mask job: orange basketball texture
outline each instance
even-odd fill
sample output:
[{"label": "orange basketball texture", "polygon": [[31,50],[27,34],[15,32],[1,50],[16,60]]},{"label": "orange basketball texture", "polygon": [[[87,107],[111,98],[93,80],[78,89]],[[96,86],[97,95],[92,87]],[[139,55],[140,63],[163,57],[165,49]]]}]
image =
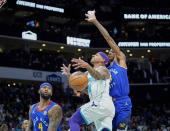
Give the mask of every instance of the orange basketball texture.
[{"label": "orange basketball texture", "polygon": [[78,71],[76,72],[75,72],[72,74],[71,75],[69,78],[69,85],[75,90],[80,91],[87,87],[88,83],[88,79],[87,74],[79,71]]}]

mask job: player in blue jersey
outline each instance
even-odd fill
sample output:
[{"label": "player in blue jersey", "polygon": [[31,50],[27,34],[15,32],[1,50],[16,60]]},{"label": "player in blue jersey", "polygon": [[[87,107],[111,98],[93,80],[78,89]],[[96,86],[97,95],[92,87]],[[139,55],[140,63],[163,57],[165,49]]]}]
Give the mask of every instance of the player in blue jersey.
[{"label": "player in blue jersey", "polygon": [[61,107],[57,104],[51,101],[52,91],[52,85],[49,83],[44,83],[40,85],[39,93],[40,95],[40,102],[35,104],[30,107],[29,114],[29,126],[28,126],[26,131],[61,131],[61,129],[59,128],[62,117],[62,111]]},{"label": "player in blue jersey", "polygon": [[99,30],[111,48],[111,49],[108,56],[110,62],[110,66],[108,68],[110,71],[110,81],[111,79],[110,86],[110,95],[112,96],[115,107],[115,116],[113,120],[113,129],[116,131],[126,131],[129,127],[130,123],[131,109],[132,107],[131,100],[128,95],[129,95],[129,83],[127,73],[126,57],[122,51],[121,52],[118,46],[117,46],[115,42],[104,27],[100,24],[96,18],[95,13],[95,11],[88,11],[89,13],[85,15],[88,17],[87,21],[90,22],[92,22]]}]

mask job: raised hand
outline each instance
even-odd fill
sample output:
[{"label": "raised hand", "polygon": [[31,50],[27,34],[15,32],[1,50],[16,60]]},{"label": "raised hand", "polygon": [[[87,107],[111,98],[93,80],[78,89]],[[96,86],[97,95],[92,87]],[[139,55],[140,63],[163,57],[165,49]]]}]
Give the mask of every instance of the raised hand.
[{"label": "raised hand", "polygon": [[88,18],[84,19],[87,20],[89,22],[95,22],[96,21],[95,10],[91,11],[88,11],[87,14],[84,15]]},{"label": "raised hand", "polygon": [[70,61],[76,63],[72,65],[74,68],[75,69],[83,68],[87,68],[89,64],[88,63],[84,61],[80,58],[78,59],[74,58]]},{"label": "raised hand", "polygon": [[63,63],[63,67],[61,67],[62,74],[65,75],[69,76],[70,74],[71,64],[67,65],[69,66],[67,68]]}]

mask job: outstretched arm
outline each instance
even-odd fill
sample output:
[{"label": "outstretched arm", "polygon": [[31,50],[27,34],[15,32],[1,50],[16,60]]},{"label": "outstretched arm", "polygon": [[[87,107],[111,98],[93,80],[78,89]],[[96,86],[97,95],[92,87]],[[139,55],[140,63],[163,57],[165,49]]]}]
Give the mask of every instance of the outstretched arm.
[{"label": "outstretched arm", "polygon": [[87,12],[89,13],[85,14],[87,18],[85,19],[89,22],[92,22],[99,30],[100,32],[103,36],[111,48],[116,54],[116,55],[120,61],[121,66],[126,67],[126,58],[123,52],[120,51],[120,49],[115,42],[108,32],[99,22],[96,18],[95,13],[95,11],[89,11]]},{"label": "outstretched arm", "polygon": [[48,115],[49,119],[50,123],[49,121],[48,131],[56,131],[60,123],[60,121],[61,121],[63,116],[61,107],[59,105],[55,105],[49,110]]},{"label": "outstretched arm", "polygon": [[29,119],[28,128],[27,126],[26,131],[33,131],[33,123],[31,119],[31,113],[33,105],[32,105],[29,110]]},{"label": "outstretched arm", "polygon": [[108,79],[110,74],[109,75],[109,71],[104,67],[105,68],[100,68],[100,70],[96,70],[92,67],[86,62],[79,58],[80,59],[76,59],[74,58],[73,57],[72,62],[74,62],[76,63],[72,65],[76,68],[74,69],[82,68],[86,68],[89,73],[90,73],[93,78],[94,76],[94,78],[99,80],[100,79]]},{"label": "outstretched arm", "polygon": [[[68,80],[71,74],[70,72],[71,68],[71,64],[68,65],[68,68],[67,66],[63,64],[63,66],[61,68],[62,75],[66,75],[68,78]],[[74,93],[78,96],[80,96],[80,92],[73,89]]]},{"label": "outstretched arm", "polygon": [[71,68],[71,64],[69,64],[67,68],[64,63],[63,66],[61,68],[62,75],[66,75],[69,79],[69,76],[72,74],[70,72]]},{"label": "outstretched arm", "polygon": [[87,12],[89,13],[85,14],[87,18],[86,19],[87,21],[92,23],[98,28],[100,32],[103,36],[111,48],[115,51],[116,55],[120,55],[120,50],[118,46],[117,46],[115,42],[112,38],[108,32],[99,22],[96,18],[95,13],[95,11],[89,11]]}]

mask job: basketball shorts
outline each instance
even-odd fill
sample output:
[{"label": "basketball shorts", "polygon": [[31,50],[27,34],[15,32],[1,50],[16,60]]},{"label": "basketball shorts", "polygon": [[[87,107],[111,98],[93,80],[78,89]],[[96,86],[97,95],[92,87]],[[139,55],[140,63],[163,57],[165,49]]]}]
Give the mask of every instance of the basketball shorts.
[{"label": "basketball shorts", "polygon": [[82,116],[84,119],[87,125],[93,122],[94,122],[94,123],[96,127],[97,131],[100,131],[105,128],[111,131],[112,129],[112,121],[115,114],[115,108],[113,103],[111,99],[107,99],[109,100],[105,100],[97,101],[99,100],[93,101],[91,101],[82,106],[80,111]]},{"label": "basketball shorts", "polygon": [[113,125],[113,129],[116,131],[116,129],[121,129],[119,130],[128,129],[130,126],[131,110],[132,106],[130,98],[126,98],[128,99],[125,99],[117,101],[114,102],[116,113],[115,111],[115,116],[112,123]]}]

